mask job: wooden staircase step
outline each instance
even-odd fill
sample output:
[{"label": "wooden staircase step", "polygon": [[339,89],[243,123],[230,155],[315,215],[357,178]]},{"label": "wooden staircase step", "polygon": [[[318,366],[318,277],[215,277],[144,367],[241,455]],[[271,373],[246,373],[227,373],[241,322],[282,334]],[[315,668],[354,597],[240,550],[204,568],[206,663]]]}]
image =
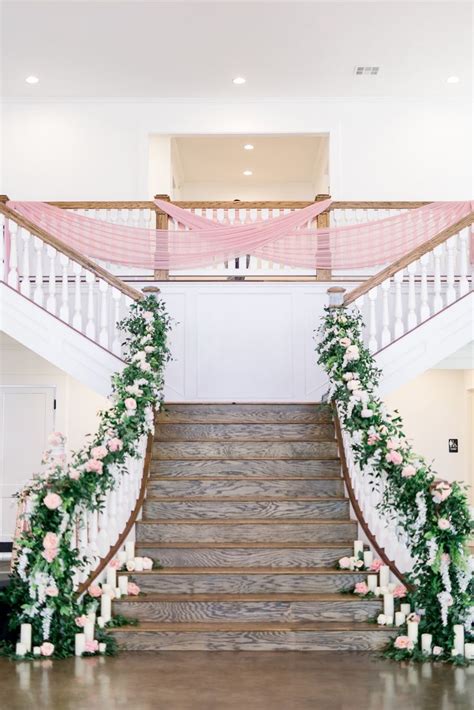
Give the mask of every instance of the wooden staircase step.
[{"label": "wooden staircase step", "polygon": [[354,540],[358,526],[355,521],[326,520],[322,521],[304,519],[288,521],[280,519],[246,520],[195,520],[191,522],[182,520],[141,521],[137,523],[137,541],[142,542],[146,541],[179,542],[190,541],[211,542],[251,542],[255,541],[266,542],[270,541],[295,542],[339,542],[350,543]]},{"label": "wooden staircase step", "polygon": [[278,441],[309,441],[334,439],[335,433],[333,424],[296,424],[292,423],[272,424],[258,424],[252,423],[242,424],[184,424],[164,423],[157,426],[155,432],[155,441]]},{"label": "wooden staircase step", "polygon": [[250,441],[242,442],[183,442],[154,442],[153,447],[153,458],[162,460],[213,459],[235,459],[246,460],[265,459],[270,460],[297,459],[314,460],[338,459],[338,447],[336,441],[303,442],[299,441],[289,442]]},{"label": "wooden staircase step", "polygon": [[344,493],[343,479],[338,477],[308,479],[302,478],[298,479],[292,478],[284,480],[257,479],[241,477],[230,480],[198,478],[176,479],[159,479],[153,478],[149,481],[147,490],[148,496],[166,498],[173,498],[181,497],[187,500],[201,500],[211,496],[215,499],[226,500],[232,500],[234,497],[243,500],[253,496],[261,500],[276,500],[292,498],[307,499],[314,497],[341,497]]},{"label": "wooden staircase step", "polygon": [[232,460],[226,459],[178,460],[162,460],[156,459],[151,462],[151,475],[172,478],[190,478],[199,477],[222,478],[227,479],[233,476],[252,478],[277,480],[280,476],[285,480],[289,478],[305,478],[326,477],[332,475],[340,475],[341,470],[340,461],[336,458],[326,459],[297,460],[293,459],[281,460]]},{"label": "wooden staircase step", "polygon": [[182,404],[165,404],[164,409],[157,417],[157,423],[182,423],[199,422],[220,424],[225,423],[307,423],[311,424],[318,423],[330,423],[332,419],[331,409],[328,405],[318,403],[310,404]]},{"label": "wooden staircase step", "polygon": [[379,626],[375,624],[356,622],[285,622],[262,623],[254,622],[240,623],[222,622],[200,623],[145,623],[137,627],[131,626],[111,629],[120,647],[126,650],[229,650],[268,651],[272,650],[341,651],[347,650],[370,651],[381,650],[396,633],[396,629]]},{"label": "wooden staircase step", "polygon": [[168,499],[159,499],[151,497],[146,499],[144,507],[144,520],[163,519],[182,519],[186,520],[226,518],[228,520],[246,518],[279,518],[288,519],[317,518],[321,520],[328,519],[349,519],[349,504],[347,499],[341,498],[314,498],[307,501],[295,500],[266,501],[234,499],[230,501],[226,500],[207,500],[187,501]]},{"label": "wooden staircase step", "polygon": [[357,621],[366,622],[382,611],[383,603],[380,599],[366,600],[343,594],[267,594],[196,594],[190,595],[176,594],[150,594],[138,597],[123,597],[113,603],[114,612],[137,619],[141,622],[165,622],[250,621],[264,622],[299,621]]}]

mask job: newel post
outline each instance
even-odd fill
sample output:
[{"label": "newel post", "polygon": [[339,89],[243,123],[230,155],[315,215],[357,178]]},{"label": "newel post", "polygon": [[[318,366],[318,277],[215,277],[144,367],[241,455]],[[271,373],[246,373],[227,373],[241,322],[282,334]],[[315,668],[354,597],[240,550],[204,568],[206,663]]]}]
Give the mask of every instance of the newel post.
[{"label": "newel post", "polygon": [[[8,266],[10,262],[10,253],[11,247],[10,240],[10,236],[8,228],[7,218],[5,216],[0,223],[0,275],[6,282],[8,278]],[[6,195],[0,195],[0,204],[5,205],[9,201],[9,197]]]},{"label": "newel post", "polygon": [[346,289],[342,287],[338,287],[330,287],[327,292],[329,299],[328,308],[339,308],[344,306],[344,298],[346,291]]},{"label": "newel post", "polygon": [[[155,205],[156,227],[157,230],[167,230],[169,225],[169,216],[164,212],[160,210]],[[154,272],[154,276],[155,280],[169,280],[169,269],[156,269]],[[154,200],[158,199],[169,202],[171,201],[169,195],[158,194],[154,196]]]},{"label": "newel post", "polygon": [[[330,242],[329,235],[323,235],[318,240],[317,257],[329,253],[330,258]],[[329,228],[329,211],[327,210],[316,217],[316,225],[317,229]],[[318,268],[316,270],[316,281],[332,281],[332,272],[331,268],[322,269]],[[330,199],[330,194],[318,194],[315,198],[315,202],[318,202]]]}]

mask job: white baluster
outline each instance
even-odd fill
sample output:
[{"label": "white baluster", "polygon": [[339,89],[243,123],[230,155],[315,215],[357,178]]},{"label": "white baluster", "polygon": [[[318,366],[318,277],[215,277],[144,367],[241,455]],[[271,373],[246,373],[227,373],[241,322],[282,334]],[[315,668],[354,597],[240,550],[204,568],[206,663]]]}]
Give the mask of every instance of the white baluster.
[{"label": "white baluster", "polygon": [[457,234],[448,239],[447,242],[447,271],[446,294],[446,304],[448,305],[456,300],[455,279],[455,264],[456,260]]},{"label": "white baluster", "polygon": [[376,302],[378,289],[377,285],[368,292],[369,304],[369,340],[368,347],[371,352],[375,352],[377,349],[377,333],[376,310]]},{"label": "white baluster", "polygon": [[109,536],[109,532],[107,523],[108,521],[108,501],[106,495],[103,508],[100,511],[98,517],[99,530],[97,538],[97,545],[101,557],[104,557],[108,553],[110,546],[116,541],[112,541]]},{"label": "white baluster", "polygon": [[407,268],[409,278],[408,283],[408,303],[407,326],[408,331],[416,327],[418,321],[417,317],[416,306],[415,274],[417,270],[417,263],[416,261],[409,264]]},{"label": "white baluster", "polygon": [[43,269],[42,265],[43,251],[44,244],[38,237],[34,237],[33,243],[36,256],[35,265],[35,286],[33,298],[35,303],[41,306],[43,305],[44,296],[43,287]]},{"label": "white baluster", "polygon": [[93,564],[94,568],[97,562],[100,555],[98,544],[98,511],[88,511],[87,515],[88,529],[89,533],[88,548],[88,554],[94,559]]},{"label": "white baluster", "polygon": [[94,340],[96,332],[95,321],[94,294],[95,280],[95,276],[93,272],[86,270],[85,275],[87,286],[87,311],[86,336]]},{"label": "white baluster", "polygon": [[30,233],[26,228],[21,228],[20,231],[23,243],[22,266],[22,278],[20,288],[21,293],[28,298],[30,298],[31,293],[29,261],[30,243]]},{"label": "white baluster", "polygon": [[469,253],[469,236],[470,230],[466,227],[459,235],[459,249],[460,253],[459,262],[459,273],[460,277],[459,282],[459,295],[460,297],[468,293],[469,289],[468,275]]},{"label": "white baluster", "polygon": [[421,272],[421,294],[420,317],[420,321],[423,322],[430,317],[430,311],[428,299],[428,289],[427,268],[430,257],[430,253],[426,253],[420,258]]},{"label": "white baluster", "polygon": [[68,274],[69,258],[64,254],[60,253],[59,260],[61,267],[61,303],[59,313],[60,319],[69,324],[69,287]]},{"label": "white baluster", "polygon": [[100,279],[99,282],[100,304],[100,319],[99,342],[103,347],[108,348],[109,343],[108,322],[108,298],[109,284],[104,280]]},{"label": "white baluster", "polygon": [[[81,556],[87,556],[88,552],[88,541],[87,518],[85,510],[80,509],[78,516],[79,527],[78,532],[78,549]],[[90,568],[90,563],[86,560],[85,567],[81,571],[81,581],[84,581],[88,576]]]},{"label": "white baluster", "polygon": [[404,274],[404,270],[403,269],[394,274],[395,294],[395,303],[394,326],[394,338],[396,339],[402,336],[404,332],[403,303],[402,298],[402,286]]},{"label": "white baluster", "polygon": [[113,306],[114,314],[113,312],[112,335],[112,351],[116,356],[121,356],[121,345],[120,334],[117,325],[120,320],[120,309],[121,293],[117,288],[112,288],[112,294]]},{"label": "white baluster", "polygon": [[57,253],[54,247],[47,245],[46,250],[49,261],[48,290],[48,296],[46,306],[47,310],[52,314],[56,314],[56,285],[55,262]]},{"label": "white baluster", "polygon": [[18,226],[14,221],[8,220],[9,241],[10,249],[8,258],[7,279],[7,284],[16,290],[18,287],[18,253],[17,248]]},{"label": "white baluster", "polygon": [[382,324],[381,343],[381,347],[384,347],[390,343],[391,339],[390,327],[389,308],[389,302],[388,298],[391,285],[390,279],[386,279],[381,285],[382,295]]},{"label": "white baluster", "polygon": [[438,313],[443,307],[443,301],[441,285],[441,261],[445,248],[444,242],[436,247],[433,252],[434,258],[434,286],[433,309],[433,313]]},{"label": "white baluster", "polygon": [[81,286],[81,278],[82,266],[78,263],[73,261],[72,263],[74,276],[74,307],[72,325],[77,331],[82,331],[82,309]]},{"label": "white baluster", "polygon": [[5,257],[6,227],[6,220],[3,214],[0,213],[0,277],[0,281],[6,280],[7,274],[6,268],[7,266]]}]

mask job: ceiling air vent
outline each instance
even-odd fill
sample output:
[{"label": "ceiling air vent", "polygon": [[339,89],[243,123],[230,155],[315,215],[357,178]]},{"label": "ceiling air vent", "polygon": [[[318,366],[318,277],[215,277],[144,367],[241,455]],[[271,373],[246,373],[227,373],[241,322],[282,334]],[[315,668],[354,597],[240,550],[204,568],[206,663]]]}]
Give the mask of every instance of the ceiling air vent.
[{"label": "ceiling air vent", "polygon": [[356,66],[353,73],[357,76],[377,76],[380,71],[380,66]]}]

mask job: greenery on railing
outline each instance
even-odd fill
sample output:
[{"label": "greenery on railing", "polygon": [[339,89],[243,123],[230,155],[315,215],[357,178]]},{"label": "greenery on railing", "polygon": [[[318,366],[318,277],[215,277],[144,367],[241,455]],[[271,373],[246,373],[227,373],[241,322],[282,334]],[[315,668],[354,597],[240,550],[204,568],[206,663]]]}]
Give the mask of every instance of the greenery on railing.
[{"label": "greenery on railing", "polygon": [[[111,407],[100,413],[100,424],[91,442],[72,454],[70,462],[65,460],[62,435],[55,433],[49,438],[52,448],[43,464],[46,469],[22,490],[18,497],[29,502],[30,508],[25,521],[25,529],[16,541],[17,556],[9,585],[2,595],[2,601],[10,608],[9,629],[12,634],[17,632],[21,623],[32,623],[33,645],[40,646],[42,655],[64,657],[74,653],[74,635],[79,631],[76,619],[96,608],[97,600],[87,593],[82,600],[77,599],[73,578],[86,568],[87,560],[74,545],[74,530],[81,520],[80,512],[102,510],[107,493],[115,488],[117,473],[127,475],[127,460],[140,457],[138,446],[139,440],[153,429],[154,409],[162,398],[164,366],[170,358],[167,342],[170,320],[162,301],[150,296],[133,303],[128,316],[118,326],[125,335],[126,366],[112,378]],[[13,655],[13,644],[6,642],[3,652]],[[113,650],[113,639],[107,638],[107,653]]]},{"label": "greenery on railing", "polygon": [[[406,579],[413,587],[409,594],[409,600],[420,616],[420,633],[433,634],[433,653],[441,660],[452,660],[453,625],[463,623],[467,642],[473,638],[473,559],[468,552],[468,541],[473,528],[465,489],[461,483],[437,480],[430,465],[413,450],[403,430],[403,422],[397,412],[390,413],[376,393],[380,373],[372,356],[362,341],[362,318],[358,311],[341,307],[329,307],[318,333],[318,361],[330,378],[330,399],[337,404],[343,427],[351,437],[351,445],[356,463],[371,476],[374,488],[382,485],[383,495],[379,507],[381,516],[396,522],[414,561],[414,567]],[[423,656],[403,635],[391,643],[386,654],[397,659]]]}]

